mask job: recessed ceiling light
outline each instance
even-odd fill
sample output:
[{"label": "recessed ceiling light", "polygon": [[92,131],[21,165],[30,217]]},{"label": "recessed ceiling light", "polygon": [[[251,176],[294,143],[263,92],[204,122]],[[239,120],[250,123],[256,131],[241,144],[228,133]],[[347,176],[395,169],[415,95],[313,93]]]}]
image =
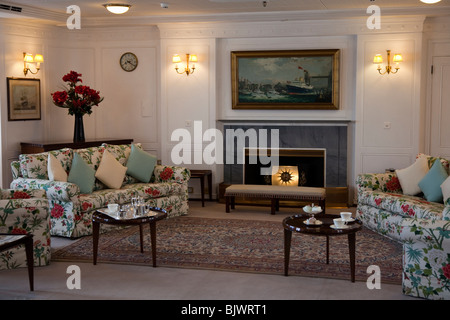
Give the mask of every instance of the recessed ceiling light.
[{"label": "recessed ceiling light", "polygon": [[432,4],[440,2],[442,0],[420,0],[421,2],[429,4]]},{"label": "recessed ceiling light", "polygon": [[110,3],[102,5],[110,12],[116,14],[122,14],[126,12],[130,9],[131,5],[118,3]]}]

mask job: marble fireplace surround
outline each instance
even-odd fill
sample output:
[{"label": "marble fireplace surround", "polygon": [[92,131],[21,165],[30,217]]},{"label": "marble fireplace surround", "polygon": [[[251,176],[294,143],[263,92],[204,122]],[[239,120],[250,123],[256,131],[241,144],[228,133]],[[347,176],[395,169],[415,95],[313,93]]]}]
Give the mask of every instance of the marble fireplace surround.
[{"label": "marble fireplace surround", "polygon": [[[226,136],[226,129],[236,130],[241,129],[245,132],[250,129],[256,131],[259,140],[259,129],[267,129],[268,134],[267,143],[267,147],[271,148],[270,130],[277,129],[279,133],[279,149],[301,148],[316,149],[326,149],[326,166],[325,171],[327,188],[348,188],[347,175],[347,151],[348,129],[348,122],[343,121],[315,122],[296,122],[244,121],[219,121],[223,124],[224,148],[224,155],[230,154],[228,152],[232,151],[234,155],[234,160],[224,164],[224,179],[223,183],[226,185],[244,183],[244,171],[243,160],[236,158],[241,154],[237,150],[237,145],[236,140],[232,141],[227,141]],[[248,141],[245,141],[245,147],[254,147],[248,145]]]}]

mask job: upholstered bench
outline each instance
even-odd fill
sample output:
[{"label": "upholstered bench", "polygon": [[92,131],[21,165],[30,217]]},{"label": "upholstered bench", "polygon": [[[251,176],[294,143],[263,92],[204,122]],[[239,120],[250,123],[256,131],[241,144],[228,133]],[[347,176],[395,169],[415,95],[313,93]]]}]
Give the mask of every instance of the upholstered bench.
[{"label": "upholstered bench", "polygon": [[271,214],[275,214],[275,212],[279,210],[279,200],[288,200],[309,201],[313,203],[318,203],[323,209],[325,213],[326,188],[308,187],[285,186],[263,185],[250,185],[242,184],[240,185],[232,185],[226,188],[224,196],[226,201],[226,212],[229,213],[231,204],[231,209],[235,209],[235,197],[244,197],[262,199],[271,199]]}]

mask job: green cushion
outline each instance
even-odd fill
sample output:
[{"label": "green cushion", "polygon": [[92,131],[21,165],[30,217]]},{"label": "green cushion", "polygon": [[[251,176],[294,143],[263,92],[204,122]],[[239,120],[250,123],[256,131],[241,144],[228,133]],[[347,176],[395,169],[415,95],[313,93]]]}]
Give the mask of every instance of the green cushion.
[{"label": "green cushion", "polygon": [[134,145],[132,145],[130,155],[126,164],[127,168],[127,174],[137,179],[142,182],[148,183],[152,176],[154,168],[156,164],[157,158],[154,156],[140,149]]},{"label": "green cushion", "polygon": [[78,185],[82,194],[87,194],[92,193],[94,187],[95,181],[95,170],[88,165],[76,151],[74,153],[72,164],[67,181]]},{"label": "green cushion", "polygon": [[433,165],[429,171],[425,176],[419,183],[419,186],[427,200],[433,202],[438,202],[443,203],[443,195],[440,185],[447,179],[448,175],[445,169],[440,161],[435,161]]}]

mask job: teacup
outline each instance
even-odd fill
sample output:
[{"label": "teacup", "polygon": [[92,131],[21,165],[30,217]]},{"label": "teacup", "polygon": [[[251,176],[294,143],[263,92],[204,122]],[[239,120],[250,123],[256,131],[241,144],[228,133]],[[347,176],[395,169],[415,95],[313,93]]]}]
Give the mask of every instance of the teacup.
[{"label": "teacup", "polygon": [[343,220],[347,221],[351,220],[352,214],[351,212],[341,212],[340,215]]},{"label": "teacup", "polygon": [[114,203],[110,203],[109,205],[108,203],[108,211],[111,213],[117,213],[119,209],[119,205]]},{"label": "teacup", "polygon": [[337,218],[333,219],[333,222],[336,228],[341,228],[345,227],[346,223],[346,221],[344,219],[340,218]]}]

